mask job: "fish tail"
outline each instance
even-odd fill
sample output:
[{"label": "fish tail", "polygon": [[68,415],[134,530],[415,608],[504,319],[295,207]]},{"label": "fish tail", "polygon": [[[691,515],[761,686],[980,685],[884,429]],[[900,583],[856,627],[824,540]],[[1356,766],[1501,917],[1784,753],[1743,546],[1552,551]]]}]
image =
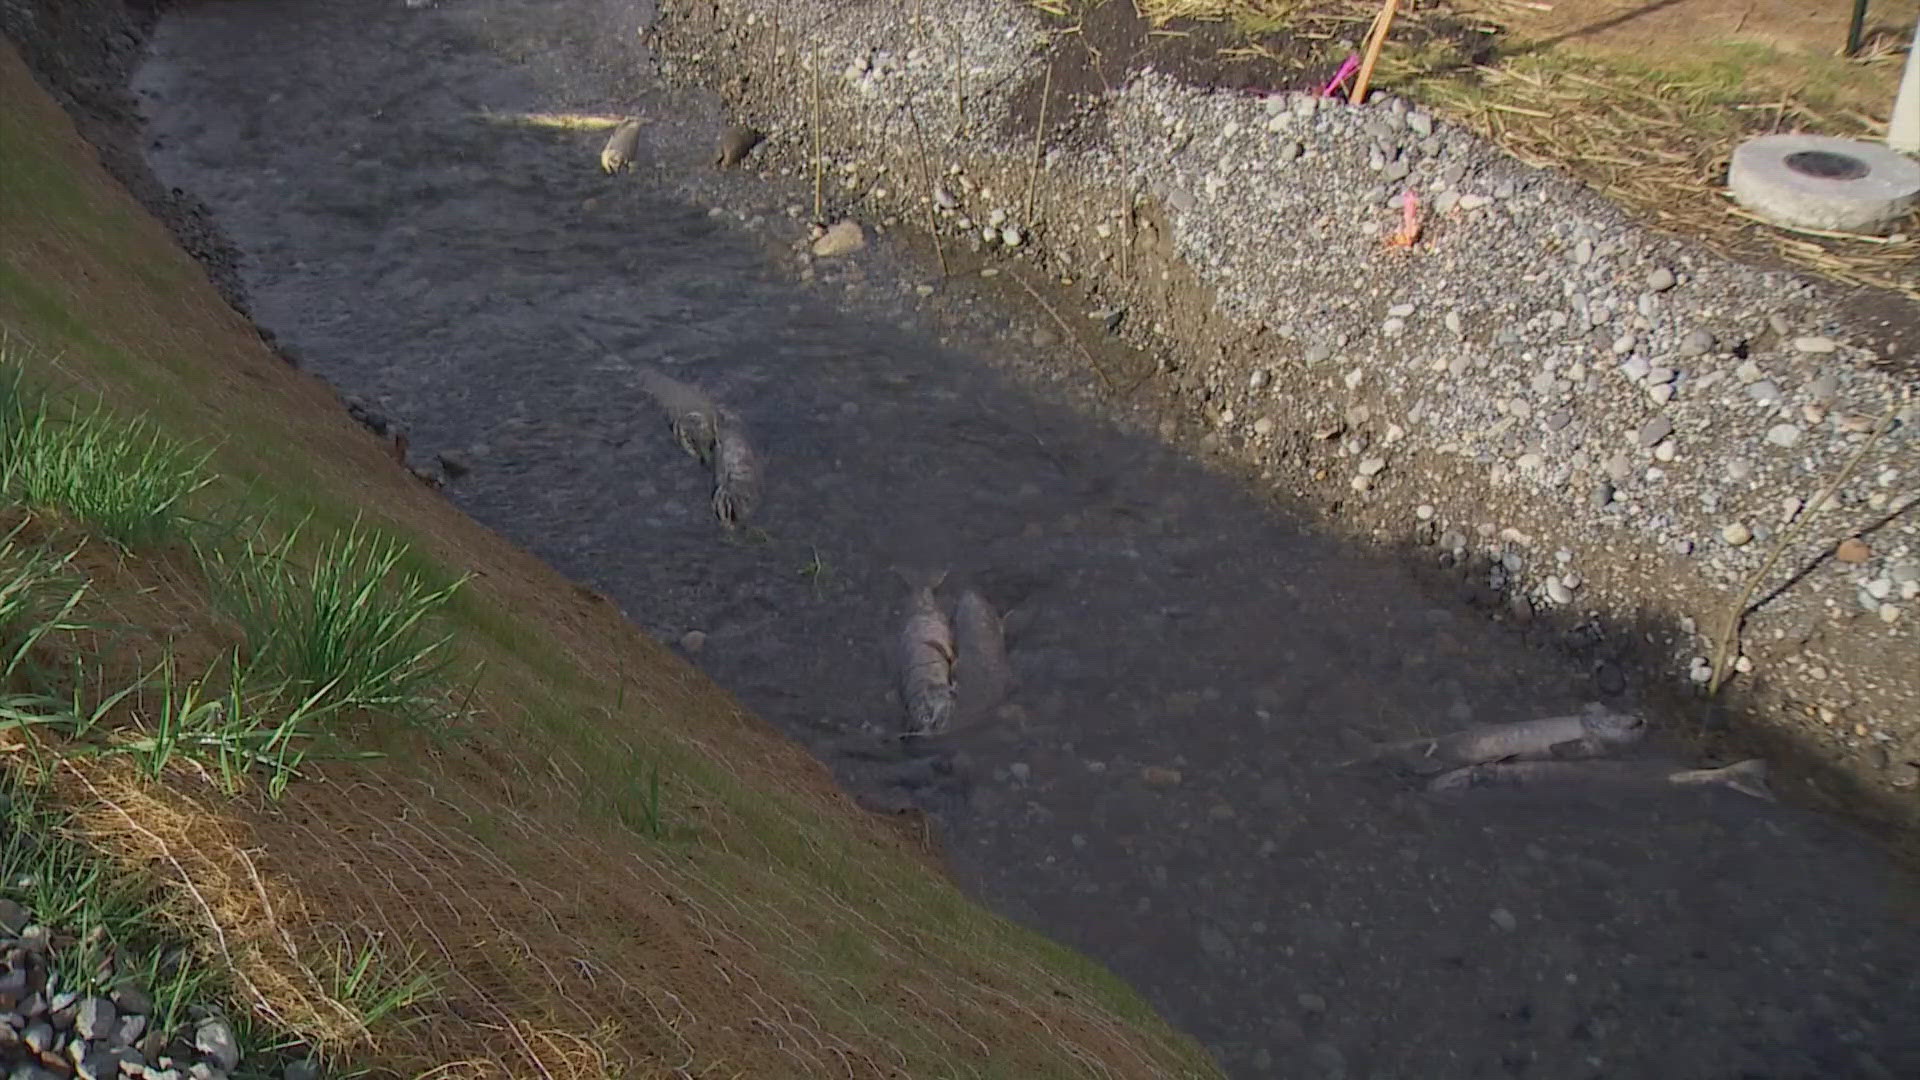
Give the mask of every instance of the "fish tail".
[{"label": "fish tail", "polygon": [[936,570],[924,568],[906,567],[896,564],[889,569],[898,576],[911,588],[925,588],[930,591],[938,588],[947,578],[949,571],[943,568]]}]

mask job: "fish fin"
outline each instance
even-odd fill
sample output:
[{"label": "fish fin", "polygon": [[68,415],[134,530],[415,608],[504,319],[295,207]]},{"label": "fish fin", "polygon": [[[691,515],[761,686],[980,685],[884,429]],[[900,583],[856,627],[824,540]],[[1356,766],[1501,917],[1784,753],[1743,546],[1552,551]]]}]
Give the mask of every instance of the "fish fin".
[{"label": "fish fin", "polygon": [[1596,756],[1596,748],[1592,739],[1578,738],[1552,744],[1546,748],[1545,760],[1575,760]]}]

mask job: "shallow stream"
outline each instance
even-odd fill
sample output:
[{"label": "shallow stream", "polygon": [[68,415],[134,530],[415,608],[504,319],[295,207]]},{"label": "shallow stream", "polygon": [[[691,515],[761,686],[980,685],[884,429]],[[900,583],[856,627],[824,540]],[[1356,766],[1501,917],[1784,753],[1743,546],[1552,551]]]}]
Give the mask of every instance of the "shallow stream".
[{"label": "shallow stream", "polygon": [[[836,288],[802,281],[784,245],[803,233],[784,210],[811,193],[708,166],[722,122],[713,105],[650,81],[636,31],[647,12],[624,0],[463,0],[415,10],[395,0],[222,0],[166,15],[138,80],[158,176],[203,198],[240,251],[255,317],[314,372],[407,425],[417,459],[451,450],[472,465],[448,496],[489,526],[607,594],[665,640],[705,634],[691,660],[768,720],[817,751],[869,801],[919,804],[937,817],[956,877],[981,900],[1102,960],[1210,1046],[1233,1077],[1823,1077],[1920,1075],[1920,947],[1884,857],[1834,822],[1722,790],[1433,799],[1385,770],[1332,768],[1360,742],[1575,711],[1592,692],[1587,674],[1424,590],[1403,568],[1324,538],[1158,442],[1098,419],[1034,377],[1007,325],[1031,325],[1032,313],[966,310],[944,346],[934,326],[947,293],[915,294],[933,275],[883,242],[836,272]],[[1015,698],[933,767],[874,759],[875,734],[899,725],[885,645],[903,589],[893,567],[946,569],[1009,611]],[[709,476],[679,450],[635,375],[644,362],[706,387],[744,416],[769,462],[759,532],[729,542],[708,511]],[[603,133],[524,124],[514,116],[571,113],[647,118],[636,170],[610,179],[595,167]]]}]

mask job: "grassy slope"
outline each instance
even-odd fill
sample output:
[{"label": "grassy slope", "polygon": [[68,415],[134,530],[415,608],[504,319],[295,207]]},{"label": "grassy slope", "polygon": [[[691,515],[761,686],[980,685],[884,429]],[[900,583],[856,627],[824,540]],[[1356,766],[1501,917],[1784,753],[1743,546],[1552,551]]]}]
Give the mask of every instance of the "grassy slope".
[{"label": "grassy slope", "polygon": [[[419,569],[441,579],[476,573],[448,610],[463,665],[482,672],[460,702],[469,722],[448,739],[378,738],[395,756],[372,766],[334,766],[294,784],[284,799],[225,798],[185,773],[158,787],[110,770],[91,770],[64,789],[103,847],[195,887],[189,925],[242,970],[256,1002],[294,1020],[316,956],[372,944],[432,969],[444,992],[379,1043],[374,1062],[402,1074],[453,1061],[452,1075],[1210,1076],[1202,1056],[1097,966],[969,905],[901,833],[855,810],[819,766],[598,600],[473,523],[397,467],[378,441],[352,423],[323,384],[276,361],[159,226],[102,172],[90,148],[0,41],[0,329],[51,358],[33,376],[215,449],[211,467],[223,477],[199,502],[263,512],[281,528],[310,513],[322,535],[359,516],[413,546]],[[90,560],[101,602],[191,654],[214,655],[229,637],[177,553],[95,554]]]}]

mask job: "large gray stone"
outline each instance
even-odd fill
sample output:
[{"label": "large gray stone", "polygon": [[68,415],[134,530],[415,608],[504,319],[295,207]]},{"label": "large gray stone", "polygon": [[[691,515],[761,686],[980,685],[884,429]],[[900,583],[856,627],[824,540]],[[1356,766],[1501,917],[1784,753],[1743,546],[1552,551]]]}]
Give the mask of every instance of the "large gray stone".
[{"label": "large gray stone", "polygon": [[1733,153],[1728,180],[1730,192],[1741,204],[1759,216],[1783,225],[1856,233],[1891,233],[1920,203],[1920,164],[1880,144],[1817,135],[1786,134],[1755,137],[1739,145]]}]

